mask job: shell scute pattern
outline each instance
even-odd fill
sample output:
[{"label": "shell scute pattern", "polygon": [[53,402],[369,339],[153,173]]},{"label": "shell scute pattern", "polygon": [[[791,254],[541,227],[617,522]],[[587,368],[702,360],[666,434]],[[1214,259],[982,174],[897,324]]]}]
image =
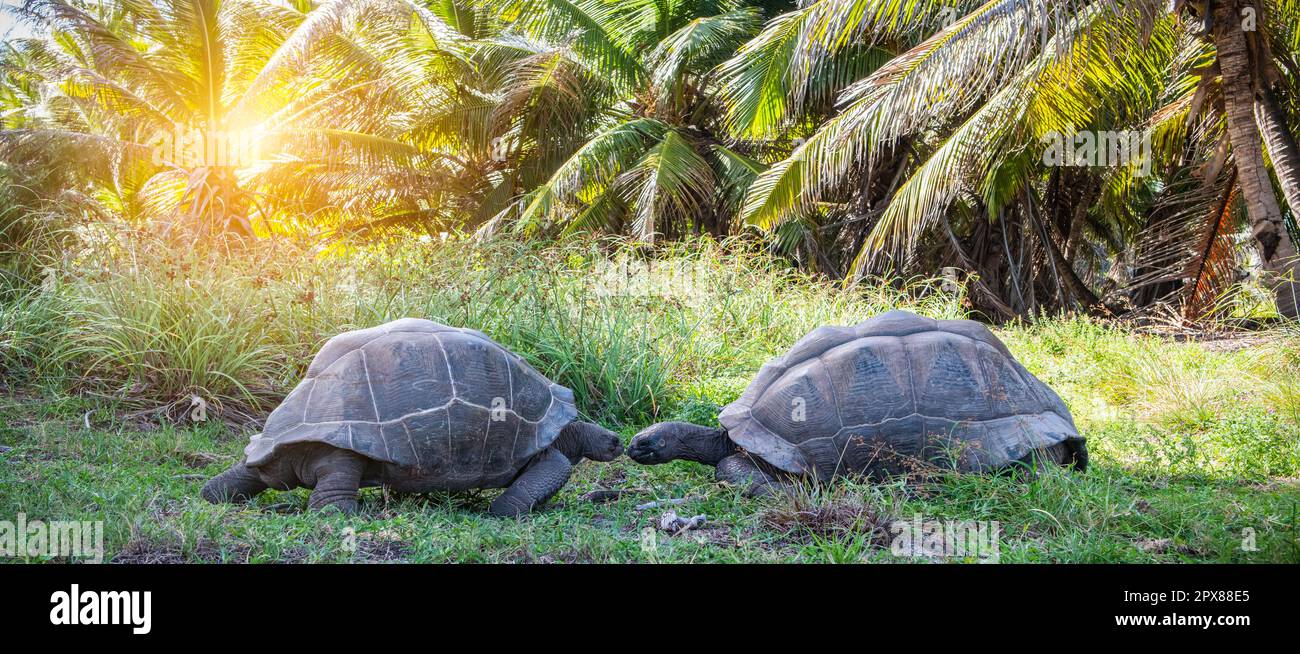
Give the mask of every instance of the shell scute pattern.
[{"label": "shell scute pattern", "polygon": [[380,422],[392,422],[448,402],[455,396],[452,378],[446,357],[438,343],[439,336],[435,334],[407,334],[399,333],[384,336],[371,342],[358,351],[362,356],[363,372],[367,381],[365,393],[371,396]]}]

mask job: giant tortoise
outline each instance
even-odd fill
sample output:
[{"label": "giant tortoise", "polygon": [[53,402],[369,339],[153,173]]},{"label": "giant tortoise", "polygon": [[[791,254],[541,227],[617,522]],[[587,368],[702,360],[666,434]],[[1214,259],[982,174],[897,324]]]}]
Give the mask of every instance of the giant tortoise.
[{"label": "giant tortoise", "polygon": [[332,506],[348,514],[356,510],[359,487],[384,486],[398,492],[507,488],[489,507],[493,515],[516,516],[544,503],[564,486],[572,467],[584,458],[610,462],[623,452],[617,435],[597,425],[578,421],[572,391],[547,379],[522,359],[478,331],[450,327],[422,319],[406,318],[368,329],[342,333],[330,339],[312,361],[303,380],[268,417],[263,433],[251,437],[243,460],[205,484],[201,495],[210,502],[245,501],[266,489],[312,488],[308,506],[318,509]]},{"label": "giant tortoise", "polygon": [[890,311],[852,326],[822,326],[798,341],[787,354],[766,364],[739,399],[721,410],[719,429],[678,422],[657,423],[636,435],[627,449],[628,456],[645,465],[683,459],[715,466],[718,480],[742,485],[749,494],[766,494],[799,476],[825,480],[848,473],[877,477],[917,468],[918,463],[945,465],[962,471],[985,472],[1014,465],[1055,463],[1083,470],[1088,462],[1085,443],[1060,397],[1023,367],[985,326],[970,320],[933,320],[903,311]]}]

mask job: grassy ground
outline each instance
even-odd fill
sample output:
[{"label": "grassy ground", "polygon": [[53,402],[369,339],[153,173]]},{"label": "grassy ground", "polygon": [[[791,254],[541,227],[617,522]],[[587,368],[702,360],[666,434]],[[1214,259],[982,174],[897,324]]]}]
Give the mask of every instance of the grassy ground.
[{"label": "grassy ground", "polygon": [[[584,463],[546,511],[517,522],[490,518],[483,513],[495,493],[392,497],[377,489],[364,490],[360,516],[306,514],[306,491],[263,494],[249,507],[211,506],[197,498],[203,481],[235,461],[249,433],[291,386],[320,342],[337,331],[410,314],[482,329],[576,391],[583,412],[628,436],[657,419],[715,420],[717,408],[738,396],[758,366],[818,324],[851,323],[897,305],[936,317],[962,316],[962,300],[922,281],[845,290],[793,274],[755,253],[692,243],[644,271],[622,249],[591,245],[550,247],[498,246],[486,250],[409,245],[324,259],[275,247],[218,259],[159,250],[157,244],[114,241],[58,266],[38,289],[9,295],[0,307],[0,364],[6,383],[1,405],[0,518],[104,520],[107,555],[112,561],[664,561],[898,561],[889,545],[894,519],[998,521],[1001,562],[1300,561],[1300,336],[1286,330],[1183,344],[1085,320],[1052,320],[997,331],[1024,364],[1064,396],[1089,443],[1094,465],[1085,475],[1053,471],[1032,481],[931,471],[881,484],[845,483],[757,501],[713,482],[711,470],[687,462],[644,469],[624,459],[610,464]],[[675,535],[651,528],[669,508],[684,516],[707,515],[704,527]],[[188,413],[197,396],[207,407],[207,421],[195,422]],[[685,498],[682,504],[637,511],[644,502]],[[623,489],[612,501],[594,501],[588,492]]]}]

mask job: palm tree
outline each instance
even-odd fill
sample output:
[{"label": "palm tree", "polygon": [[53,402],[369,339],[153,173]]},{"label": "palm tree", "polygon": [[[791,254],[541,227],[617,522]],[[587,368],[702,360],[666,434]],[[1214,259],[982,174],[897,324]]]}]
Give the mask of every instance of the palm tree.
[{"label": "palm tree", "polygon": [[100,153],[86,160],[101,171],[85,176],[95,182],[97,199],[113,212],[140,221],[160,221],[202,234],[311,231],[322,225],[332,232],[370,232],[394,224],[442,227],[475,210],[485,190],[460,115],[475,90],[459,84],[469,73],[462,46],[471,39],[443,18],[456,18],[465,29],[476,29],[458,3],[438,3],[434,11],[407,0],[334,0],[318,5],[302,2],[287,5],[259,0],[179,0],[83,2],[76,0],[28,0],[20,14],[36,23],[40,36],[15,43],[7,59],[5,79],[16,107],[2,138],[9,154],[71,141]]},{"label": "palm tree", "polygon": [[[1219,0],[1212,4],[1212,38],[1216,50],[1229,137],[1250,223],[1264,270],[1271,276],[1279,312],[1291,318],[1300,317],[1300,262],[1295,243],[1285,226],[1261,147],[1261,131],[1256,119],[1257,104],[1264,112],[1274,165],[1294,211],[1300,190],[1295,183],[1300,173],[1300,162],[1286,120],[1278,120],[1277,102],[1267,76],[1282,77],[1278,60],[1268,54],[1279,39],[1272,38],[1272,29],[1262,35],[1258,29],[1260,13],[1267,11],[1270,17],[1291,8],[1290,27],[1293,32],[1300,14],[1293,5],[1267,6],[1259,0]],[[1296,50],[1283,48],[1278,50],[1294,67]]]},{"label": "palm tree", "polygon": [[[762,167],[744,152],[728,145],[722,136],[721,107],[712,94],[715,68],[759,28],[761,13],[735,0],[616,0],[611,2],[550,0],[522,2],[513,0],[502,4],[502,14],[513,17],[509,25],[529,38],[563,44],[576,89],[597,80],[608,80],[608,89],[599,105],[577,114],[592,117],[595,128],[539,186],[528,191],[510,211],[503,212],[489,228],[508,220],[519,230],[599,230],[629,233],[649,242],[659,236],[676,237],[691,231],[725,235],[744,190]],[[561,115],[536,126],[545,131],[567,122]],[[537,139],[536,130],[523,130],[529,139]],[[558,67],[550,79],[559,78],[565,69]]]},{"label": "palm tree", "polygon": [[26,121],[3,136],[10,148],[30,143],[75,142],[107,156],[87,163],[108,165],[110,169],[99,197],[129,214],[144,212],[183,221],[199,221],[195,228],[250,234],[249,195],[241,188],[229,157],[208,157],[227,147],[226,136],[236,129],[232,107],[257,68],[258,58],[249,55],[267,50],[282,38],[293,20],[292,9],[237,0],[171,0],[167,2],[81,2],[77,0],[27,0],[19,15],[40,25],[46,34],[14,44],[7,62],[9,81],[22,78],[36,86],[29,89]]},{"label": "palm tree", "polygon": [[491,27],[491,22],[459,2],[421,3],[404,0],[334,0],[312,9],[267,60],[238,107],[263,136],[262,160],[246,171],[247,183],[264,199],[261,209],[273,228],[294,235],[321,229],[329,236],[374,236],[396,228],[438,233],[472,220],[493,190],[489,179],[499,168],[490,158],[481,121],[486,103],[474,81],[467,48],[473,38]]},{"label": "palm tree", "polygon": [[[506,225],[517,231],[600,228],[624,232],[623,217],[630,206],[641,207],[635,222],[648,238],[660,227],[671,233],[675,225],[697,222],[705,205],[721,192],[737,203],[750,163],[689,122],[707,123],[709,108],[700,101],[706,73],[758,27],[758,16],[735,2],[594,2],[491,0],[450,0],[426,5],[376,0],[364,4],[372,13],[388,7],[386,14],[336,23],[305,33],[295,46],[294,70],[280,92],[303,97],[364,89],[364,98],[341,118],[331,106],[315,102],[312,111],[279,111],[300,128],[311,125],[366,156],[358,160],[298,142],[291,161],[278,161],[256,177],[271,197],[299,203],[299,214],[340,214],[331,221],[351,234],[393,227],[475,231],[487,235]],[[624,177],[615,191],[588,167],[591,156],[608,157],[607,145],[629,134],[638,139],[633,158],[616,163]],[[738,182],[725,186],[714,183],[714,169]],[[696,17],[697,12],[722,8],[723,14]],[[271,63],[267,70],[285,70],[290,63]],[[420,39],[407,38],[413,24]]]},{"label": "palm tree", "polygon": [[[1101,268],[1078,267],[1084,231],[1112,245],[1112,255],[1130,247],[1151,216],[1131,211],[1145,199],[1153,206],[1172,181],[1215,159],[1221,130],[1236,173],[1228,186],[1240,188],[1269,284],[1278,291],[1278,310],[1290,316],[1294,245],[1286,233],[1262,157],[1252,98],[1294,97],[1296,2],[1281,0],[1262,5],[1255,33],[1240,30],[1242,3],[1216,4],[1216,27],[1206,34],[1186,16],[1191,7],[1170,15],[1154,1],[994,0],[950,13],[940,2],[821,0],[774,20],[725,67],[730,127],[737,138],[763,138],[786,129],[806,133],[808,139],[755,180],[742,210],[747,222],[770,229],[814,216],[835,222],[870,223],[857,243],[850,276],[921,254],[921,236],[937,225],[947,237],[941,249],[979,274],[977,285],[1005,309],[1030,310],[1035,303],[1035,271],[1045,271],[1056,305],[1097,305]],[[1154,140],[1154,175],[1135,175],[1132,164],[1085,173],[1044,166],[1043,139],[1052,133],[1133,129]],[[1273,169],[1286,189],[1295,174],[1289,163],[1287,113],[1266,112]],[[1200,185],[1171,185],[1188,193],[1220,184],[1219,178],[1200,176]],[[1209,202],[1200,221],[1206,226],[1224,224]],[[829,121],[808,121],[827,109],[829,97],[837,103]],[[882,65],[870,59],[874,48],[895,54]],[[1203,229],[1186,232],[1193,241],[1205,235]],[[1222,97],[1223,111],[1206,99]],[[1190,247],[1203,254],[1223,249]],[[1181,261],[1185,268],[1207,268]]]}]

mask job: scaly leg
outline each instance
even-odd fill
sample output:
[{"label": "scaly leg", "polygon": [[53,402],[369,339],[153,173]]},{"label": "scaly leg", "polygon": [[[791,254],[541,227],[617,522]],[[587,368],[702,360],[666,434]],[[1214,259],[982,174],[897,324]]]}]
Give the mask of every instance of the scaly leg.
[{"label": "scaly leg", "polygon": [[314,463],[315,483],[309,499],[309,508],[313,510],[322,510],[331,506],[346,514],[356,513],[358,506],[358,491],[367,460],[364,456],[347,450],[333,449],[318,458]]},{"label": "scaly leg", "polygon": [[745,488],[744,494],[749,497],[754,497],[770,495],[788,490],[788,483],[776,474],[765,470],[745,453],[740,453],[723,458],[716,467],[716,477],[718,481],[737,485]]},{"label": "scaly leg", "polygon": [[515,517],[528,512],[542,505],[560,490],[566,483],[572,469],[572,465],[567,457],[557,449],[551,447],[536,455],[504,493],[490,505],[490,514],[500,517]]},{"label": "scaly leg", "polygon": [[201,490],[201,496],[207,501],[215,504],[224,502],[239,503],[247,502],[269,487],[253,469],[245,466],[242,460],[225,471],[208,481]]}]

